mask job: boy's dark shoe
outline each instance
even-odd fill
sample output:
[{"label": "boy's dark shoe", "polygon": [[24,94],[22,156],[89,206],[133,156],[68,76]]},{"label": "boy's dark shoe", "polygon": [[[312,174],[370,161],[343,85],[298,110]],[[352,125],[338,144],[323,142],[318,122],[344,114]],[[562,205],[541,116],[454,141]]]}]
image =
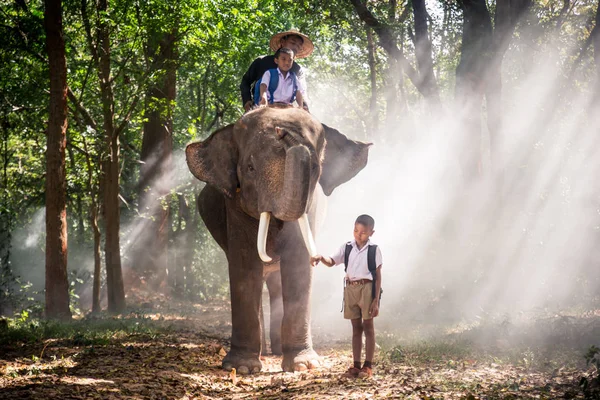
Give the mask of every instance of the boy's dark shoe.
[{"label": "boy's dark shoe", "polygon": [[372,368],[364,366],[359,370],[358,377],[359,378],[368,378],[372,377]]},{"label": "boy's dark shoe", "polygon": [[354,367],[350,367],[343,375],[343,377],[348,378],[356,378],[358,377],[361,370],[358,368]]}]

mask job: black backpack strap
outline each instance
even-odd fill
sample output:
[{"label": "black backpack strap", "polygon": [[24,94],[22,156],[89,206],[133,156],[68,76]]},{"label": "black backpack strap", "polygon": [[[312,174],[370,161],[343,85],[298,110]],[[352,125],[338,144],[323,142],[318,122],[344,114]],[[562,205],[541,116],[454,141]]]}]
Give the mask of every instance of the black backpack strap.
[{"label": "black backpack strap", "polygon": [[349,256],[352,250],[352,245],[351,243],[347,243],[345,249],[344,261],[345,267],[345,272],[347,272],[347,271]]},{"label": "black backpack strap", "polygon": [[377,245],[369,245],[368,250],[367,259],[368,257],[368,268],[370,272],[372,275],[372,298],[374,299],[375,298],[376,286],[376,282],[377,276],[376,271],[377,267],[376,262],[376,255]]}]

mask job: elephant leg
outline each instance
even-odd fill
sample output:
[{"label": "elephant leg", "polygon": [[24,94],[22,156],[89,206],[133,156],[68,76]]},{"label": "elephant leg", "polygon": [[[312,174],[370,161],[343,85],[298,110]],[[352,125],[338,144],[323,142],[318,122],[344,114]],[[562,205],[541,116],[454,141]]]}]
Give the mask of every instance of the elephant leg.
[{"label": "elephant leg", "polygon": [[263,268],[256,250],[256,234],[249,233],[244,227],[248,225],[247,218],[234,212],[227,212],[228,226],[228,249],[227,256],[229,264],[232,322],[231,348],[223,360],[222,367],[226,370],[236,369],[238,373],[243,374],[259,372],[263,367],[260,361],[261,345],[261,334],[260,315],[261,297],[263,282]]},{"label": "elephant leg", "polygon": [[283,302],[282,295],[281,274],[279,270],[269,273],[266,277],[267,288],[269,292],[270,308],[270,333],[271,353],[274,355],[282,355],[281,328],[283,316]]},{"label": "elephant leg", "polygon": [[199,213],[207,228],[219,246],[227,253],[227,215],[224,197],[217,189],[210,185],[206,185],[199,195],[197,201]]},{"label": "elephant leg", "polygon": [[282,369],[287,372],[298,371],[319,367],[319,355],[313,350],[310,323],[310,298],[312,275],[312,268],[309,263],[309,256],[300,236],[298,224],[286,224],[285,229],[294,229],[285,236],[297,238],[293,241],[294,245],[288,243],[281,255],[281,278],[284,313],[281,332],[283,356]]}]

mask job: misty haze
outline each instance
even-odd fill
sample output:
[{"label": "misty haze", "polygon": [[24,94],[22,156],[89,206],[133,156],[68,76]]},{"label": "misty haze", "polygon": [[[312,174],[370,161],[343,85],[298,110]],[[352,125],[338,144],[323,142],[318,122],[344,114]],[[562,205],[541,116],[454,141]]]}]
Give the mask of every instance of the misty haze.
[{"label": "misty haze", "polygon": [[[1,3],[6,41],[1,45],[0,180],[0,398],[100,397],[129,398],[379,398],[434,399],[600,398],[600,13],[597,1],[443,1],[245,2],[222,0],[210,2],[139,4],[85,3],[75,6],[59,1]],[[329,257],[354,238],[355,220],[363,213],[375,218],[373,242],[382,252],[380,315],[373,319],[376,346],[371,375],[352,376],[353,324],[344,317],[344,290],[350,279],[342,265],[308,267],[315,253]],[[309,114],[299,109],[274,106],[244,109],[244,83],[256,57],[274,53],[278,46],[291,46],[302,69]],[[63,102],[56,95],[56,39],[60,30],[66,65]],[[44,9],[62,14],[60,29],[53,31],[44,23]],[[363,373],[368,342],[361,330]],[[305,46],[298,52],[290,33]]]}]

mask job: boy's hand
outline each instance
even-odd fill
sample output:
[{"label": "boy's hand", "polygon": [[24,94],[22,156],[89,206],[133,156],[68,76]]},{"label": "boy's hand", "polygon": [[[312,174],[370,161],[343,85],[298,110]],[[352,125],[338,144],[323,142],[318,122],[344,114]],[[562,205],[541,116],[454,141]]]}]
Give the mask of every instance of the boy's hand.
[{"label": "boy's hand", "polygon": [[378,316],[379,312],[379,301],[372,301],[371,305],[370,306],[369,313],[371,317],[375,317]]},{"label": "boy's hand", "polygon": [[267,98],[266,94],[262,96],[261,97],[259,103],[259,105],[264,106],[268,105],[267,104]]},{"label": "boy's hand", "polygon": [[317,265],[319,262],[323,260],[323,256],[321,255],[317,255],[313,257],[311,257],[310,262],[310,263],[313,267]]},{"label": "boy's hand", "polygon": [[252,108],[253,104],[252,100],[247,101],[244,105],[244,108],[246,112],[250,110]]}]

